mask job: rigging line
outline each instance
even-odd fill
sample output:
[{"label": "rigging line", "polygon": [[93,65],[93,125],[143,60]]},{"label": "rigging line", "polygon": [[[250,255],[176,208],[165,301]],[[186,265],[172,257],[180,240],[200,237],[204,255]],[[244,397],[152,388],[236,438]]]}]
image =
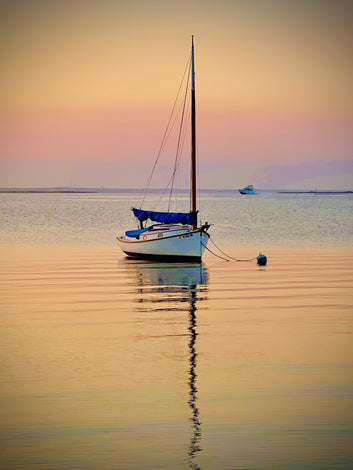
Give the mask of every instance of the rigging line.
[{"label": "rigging line", "polygon": [[[190,108],[190,104],[187,100],[187,109],[186,113],[187,119],[186,123],[184,126],[184,133],[182,145],[179,154],[180,156],[183,149],[184,143],[186,135],[188,130],[188,126],[190,119],[190,114],[189,116],[188,111]],[[170,186],[173,181],[175,172],[173,172],[167,184],[159,198],[156,204],[157,207],[168,190]],[[180,107],[177,114],[174,118],[173,124],[171,128],[167,137],[168,140],[170,134],[171,133],[177,119],[183,106],[183,103],[181,103]],[[176,172],[179,168],[180,163],[180,159],[179,157],[177,164],[177,168],[175,170]],[[189,66],[190,68],[190,63]]]},{"label": "rigging line", "polygon": [[185,107],[187,100],[189,86],[190,76],[191,65],[190,64],[188,76],[186,84],[183,105],[182,110],[182,114],[179,129],[177,148],[175,158],[174,167],[172,175],[172,183],[169,201],[169,206],[171,199],[172,195],[174,186],[174,178],[176,174],[179,165],[179,161],[182,149],[182,138],[183,134],[185,131],[185,122],[184,118],[185,114]]},{"label": "rigging line", "polygon": [[[190,54],[185,67],[182,78],[172,109],[165,131],[163,137],[162,142],[159,149],[154,165],[148,179],[143,193],[142,200],[140,207],[141,208],[150,185],[155,169],[160,157],[161,153],[170,134],[171,130],[168,132],[170,125],[179,96],[185,77],[186,71],[190,68],[191,56],[191,52]],[[174,127],[175,119],[173,125],[171,129]]]},{"label": "rigging line", "polygon": [[[198,183],[196,186],[197,197],[199,200],[200,192],[200,178],[199,165],[198,152],[198,148],[197,139],[196,142],[196,165],[197,179]],[[192,204],[191,191],[190,193],[190,210],[191,212]],[[202,225],[202,221],[201,214],[198,216],[200,217],[199,219],[200,225]],[[191,182],[191,171],[190,173],[190,184]],[[196,121],[195,123],[195,127],[197,125]],[[197,134],[197,128],[196,130],[196,136]]]},{"label": "rigging line", "polygon": [[189,112],[190,106],[189,99],[187,107],[188,106],[187,110],[186,115],[187,116],[183,134],[182,138],[181,147],[178,164],[178,169],[179,171],[180,164],[183,157],[184,148],[186,137],[188,133],[190,120],[190,116]]},{"label": "rigging line", "polygon": [[[159,198],[156,203],[154,207],[158,207],[165,194],[168,190],[173,180],[174,175],[172,174],[170,177],[168,182]],[[178,169],[179,167],[179,161],[178,163]]]},{"label": "rigging line", "polygon": [[227,262],[231,261],[230,260],[222,257],[218,255],[211,250],[204,244],[201,241],[201,245],[204,246],[205,249],[218,258],[219,258]]},{"label": "rigging line", "polygon": [[[163,198],[168,189],[170,185],[173,180],[173,175],[172,173],[168,182],[161,195],[156,203],[155,207],[158,207],[159,204]],[[188,116],[186,124],[184,127],[186,128],[185,131],[186,134],[187,132],[187,126],[190,120],[190,116]],[[172,127],[169,132],[167,139],[168,139],[173,127],[174,127],[177,116],[176,117]],[[180,106],[180,108],[178,112],[178,116],[179,114],[182,106]],[[179,161],[178,163],[178,169],[179,167]]]},{"label": "rigging line", "polygon": [[210,236],[210,240],[213,244],[222,254],[226,256],[230,259],[239,262],[249,262],[254,260],[258,258],[257,257],[256,255],[254,258],[248,259],[237,259],[232,257],[219,248],[216,244],[212,239]]},{"label": "rigging line", "polygon": [[168,189],[170,184],[171,184],[172,178],[172,174],[168,182],[159,199],[157,202],[157,206],[162,199]]},{"label": "rigging line", "polygon": [[[171,134],[175,126],[177,120],[180,114],[182,107],[182,102],[174,118],[174,120],[171,126],[168,134],[166,139],[162,150],[164,150],[165,145]],[[169,181],[162,194],[157,202],[157,206],[159,204],[161,200],[164,196],[168,189],[170,185],[173,180],[173,174],[172,174]]]},{"label": "rigging line", "polygon": [[[181,186],[182,179],[181,181],[180,166],[183,157],[184,148],[186,136],[187,135],[189,130],[190,114],[189,112],[190,108],[190,101],[187,97],[186,119],[183,131],[182,139],[181,140],[181,144],[177,165],[177,175],[179,179],[179,183]],[[179,189],[181,189],[180,186]]]},{"label": "rigging line", "polygon": [[173,175],[171,175],[167,184],[160,197],[157,202],[157,206],[158,205],[167,191],[173,179]]},{"label": "rigging line", "polygon": [[181,180],[180,169],[180,164],[182,157],[183,150],[185,138],[185,134],[187,133],[187,128],[189,119],[188,118],[187,109],[186,112],[186,119],[185,123],[183,127],[179,152],[178,153],[175,169],[175,176],[173,182],[175,179],[175,184],[173,189],[175,193],[174,199],[175,203],[175,211],[178,212],[178,205],[179,201],[181,198],[178,194],[178,189],[180,189]]},{"label": "rigging line", "polygon": [[[196,153],[197,157],[196,160],[196,164],[197,178],[198,184],[196,188],[197,192],[197,197],[200,202],[201,197],[200,186],[201,186],[200,181],[200,174],[198,158],[198,149],[196,145]],[[200,210],[199,221],[201,227],[203,225],[202,220],[201,212]]]},{"label": "rigging line", "polygon": [[178,110],[175,114],[175,116],[172,125],[171,125],[167,136],[164,143],[163,148],[164,149],[166,143],[169,138],[169,137],[173,130],[177,121],[183,106],[183,102],[182,104],[181,102]]},{"label": "rigging line", "polygon": [[[158,204],[168,189],[173,179],[173,173],[170,177],[168,182],[163,192],[158,201]],[[187,128],[186,128],[183,140],[183,144],[184,146],[185,138],[185,137],[187,133]],[[183,127],[185,127],[187,126],[190,120],[190,117],[188,116],[186,124],[187,125]],[[177,167],[179,168],[180,163],[178,160]]]},{"label": "rigging line", "polygon": [[186,88],[184,98],[183,107],[179,131],[177,148],[176,152],[174,165],[173,176],[170,194],[169,199],[168,210],[168,212],[170,208],[170,204],[173,191],[174,183],[174,179],[177,168],[177,164],[180,150],[180,146],[183,129],[184,121],[185,109],[186,101],[188,94],[189,83],[190,77],[190,69],[191,67],[189,65],[188,79],[187,77]]},{"label": "rigging line", "polygon": [[[201,191],[201,186],[200,169],[198,145],[198,140],[196,140],[196,165],[197,179],[198,183],[196,186],[197,196],[200,201]],[[200,211],[199,218],[200,224],[202,227],[202,211]],[[198,135],[197,132],[198,132],[197,127],[197,121],[195,118],[196,135]]]},{"label": "rigging line", "polygon": [[172,131],[178,116],[180,112],[181,106],[177,112],[173,122],[171,126],[170,125],[172,119],[175,111],[175,109],[180,93],[185,77],[186,72],[188,69],[191,58],[191,53],[188,59],[178,91],[177,95],[175,99],[171,113],[169,118],[168,123],[163,136],[162,142],[160,147],[152,170],[147,183],[145,189],[140,207],[141,207],[145,199],[146,194],[148,190],[157,164],[159,160],[161,154],[170,135]]},{"label": "rigging line", "polygon": [[[181,137],[181,141],[180,148],[178,155],[178,161],[177,161],[175,170],[176,170],[175,174],[175,178],[176,184],[175,185],[176,189],[182,189],[177,185],[181,183],[180,176],[180,164],[183,157],[183,153],[186,136],[188,134],[190,118],[189,109],[190,111],[190,102],[187,98],[187,105],[185,116],[186,114],[186,120],[183,127],[183,133]],[[175,199],[177,204],[178,202],[178,198],[176,197]],[[176,211],[178,212],[177,208]],[[173,174],[172,177],[173,179]]]}]

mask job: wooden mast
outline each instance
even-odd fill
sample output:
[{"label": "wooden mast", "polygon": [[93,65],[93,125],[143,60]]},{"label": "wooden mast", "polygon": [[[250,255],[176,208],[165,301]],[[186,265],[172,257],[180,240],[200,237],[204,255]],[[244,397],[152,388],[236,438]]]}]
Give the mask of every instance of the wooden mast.
[{"label": "wooden mast", "polygon": [[195,215],[195,225],[192,226],[193,230],[197,228],[196,203],[196,117],[195,94],[195,78],[194,55],[194,41],[192,36],[191,66],[191,75],[192,73],[191,82],[191,210]]}]

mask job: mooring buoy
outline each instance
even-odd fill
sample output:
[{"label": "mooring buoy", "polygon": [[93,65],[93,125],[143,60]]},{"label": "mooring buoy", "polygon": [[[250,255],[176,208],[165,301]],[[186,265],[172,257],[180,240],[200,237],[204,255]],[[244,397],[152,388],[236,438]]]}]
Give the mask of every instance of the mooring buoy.
[{"label": "mooring buoy", "polygon": [[266,266],[267,264],[267,257],[264,255],[260,253],[257,258],[257,264],[261,266]]}]

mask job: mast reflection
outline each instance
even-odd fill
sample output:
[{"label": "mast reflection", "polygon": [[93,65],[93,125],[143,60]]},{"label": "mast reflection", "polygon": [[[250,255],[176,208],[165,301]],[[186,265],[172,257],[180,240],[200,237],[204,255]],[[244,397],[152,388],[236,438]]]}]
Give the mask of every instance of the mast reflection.
[{"label": "mast reflection", "polygon": [[197,323],[196,322],[196,309],[197,294],[196,285],[190,286],[190,307],[189,326],[188,328],[190,332],[189,351],[190,355],[189,360],[190,365],[189,374],[189,399],[188,403],[192,411],[193,435],[191,439],[188,456],[189,456],[189,464],[192,469],[197,470],[201,469],[195,461],[196,454],[201,450],[202,450],[199,444],[201,439],[202,432],[201,431],[201,425],[197,403],[197,393],[196,380],[197,376],[196,369],[197,360],[196,345],[196,338],[198,334],[196,330]]},{"label": "mast reflection", "polygon": [[194,470],[201,470],[196,461],[197,454],[202,450],[200,444],[202,432],[199,409],[197,405],[197,374],[196,370],[197,360],[196,340],[198,335],[196,314],[197,308],[197,303],[206,299],[207,287],[207,270],[203,264],[183,263],[156,263],[139,260],[124,259],[126,266],[132,269],[130,273],[134,271],[137,278],[137,291],[139,295],[138,300],[139,304],[153,303],[152,311],[165,310],[165,306],[158,307],[158,303],[173,302],[173,307],[167,309],[185,311],[185,303],[187,303],[187,309],[189,313],[188,330],[189,334],[188,351],[189,355],[188,380],[189,397],[188,402],[191,411],[192,435],[190,441],[187,460],[189,467]]}]

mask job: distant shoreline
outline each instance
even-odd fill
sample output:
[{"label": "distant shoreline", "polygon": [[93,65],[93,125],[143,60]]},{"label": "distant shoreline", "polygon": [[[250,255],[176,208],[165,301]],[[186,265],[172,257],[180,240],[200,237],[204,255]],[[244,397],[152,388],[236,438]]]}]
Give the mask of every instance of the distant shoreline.
[{"label": "distant shoreline", "polygon": [[[132,194],[141,193],[144,189],[132,188],[126,188],[122,189],[114,188],[75,188],[56,187],[52,188],[0,188],[0,193],[21,194],[113,194],[130,193]],[[312,195],[328,195],[353,194],[353,190],[292,190],[270,189],[260,189],[260,193],[273,193],[293,195],[299,195],[303,194]],[[198,193],[227,193],[232,192],[237,193],[238,189],[231,189],[200,189]],[[185,194],[189,194],[189,189],[174,189],[175,193]],[[151,193],[159,193],[165,190],[162,188],[148,190]]]},{"label": "distant shoreline", "polygon": [[18,189],[8,190],[4,189],[0,189],[0,193],[18,193],[22,194],[25,193],[31,193],[55,194],[60,193],[67,194],[65,193],[72,194],[81,193],[86,194],[103,192],[104,191],[88,190],[41,190],[37,189],[33,190],[29,189],[28,190]]},{"label": "distant shoreline", "polygon": [[300,190],[296,191],[285,190],[281,191],[278,191],[278,193],[283,194],[332,194],[349,194],[353,193],[353,191],[351,190],[326,190],[328,191],[322,190]]}]

